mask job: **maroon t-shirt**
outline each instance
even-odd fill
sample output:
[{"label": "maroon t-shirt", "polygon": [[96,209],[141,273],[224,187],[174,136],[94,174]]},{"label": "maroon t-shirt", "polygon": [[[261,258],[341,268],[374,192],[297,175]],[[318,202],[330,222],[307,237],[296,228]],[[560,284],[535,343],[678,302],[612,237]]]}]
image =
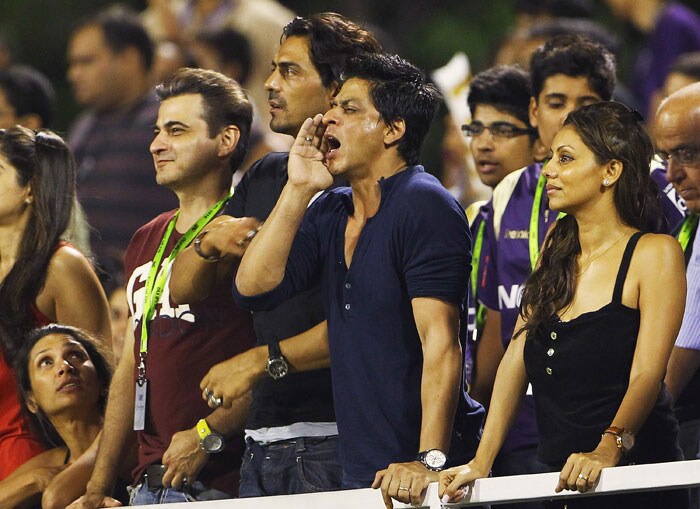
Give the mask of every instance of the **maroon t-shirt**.
[{"label": "maroon t-shirt", "polygon": [[[148,387],[145,429],[137,433],[139,446],[138,465],[134,471],[134,480],[138,480],[149,465],[160,463],[174,433],[194,427],[198,420],[207,417],[212,411],[201,398],[200,381],[212,366],[252,347],[255,341],[250,313],[238,308],[233,299],[228,281],[216,287],[211,296],[201,302],[179,305],[172,303],[168,289],[169,276],[150,326],[146,370]],[[160,215],[137,231],[131,241],[125,256],[125,270],[129,277],[126,289],[130,309],[135,325],[135,343],[134,354],[138,360],[146,278],[159,245],[174,211]],[[209,488],[219,489],[234,496],[238,493],[239,470],[244,447],[242,434],[228,440],[224,452],[212,454],[198,478]],[[174,229],[164,255],[169,254],[182,235]]]}]

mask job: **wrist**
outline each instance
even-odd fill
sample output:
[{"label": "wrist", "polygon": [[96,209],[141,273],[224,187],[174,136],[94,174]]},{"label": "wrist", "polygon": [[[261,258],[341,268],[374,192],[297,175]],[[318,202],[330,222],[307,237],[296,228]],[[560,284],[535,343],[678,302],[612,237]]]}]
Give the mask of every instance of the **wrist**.
[{"label": "wrist", "polygon": [[206,262],[212,262],[210,263],[218,262],[221,258],[221,252],[212,247],[207,238],[208,230],[204,230],[196,237],[193,243],[194,249],[199,258]]},{"label": "wrist", "polygon": [[604,433],[595,451],[598,454],[608,458],[614,465],[618,464],[623,454],[621,450],[617,445],[615,436],[607,433]]}]

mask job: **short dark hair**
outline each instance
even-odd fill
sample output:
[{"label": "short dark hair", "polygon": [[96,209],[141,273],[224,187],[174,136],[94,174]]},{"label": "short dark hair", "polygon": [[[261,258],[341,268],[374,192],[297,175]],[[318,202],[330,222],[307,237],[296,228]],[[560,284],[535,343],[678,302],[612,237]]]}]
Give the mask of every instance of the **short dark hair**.
[{"label": "short dark hair", "polygon": [[93,26],[99,27],[102,31],[106,43],[113,53],[120,53],[130,47],[136,48],[140,55],[145,69],[150,70],[152,66],[154,57],[154,45],[136,12],[129,8],[119,4],[116,4],[83,21],[77,27],[74,32]]},{"label": "short dark hair", "polygon": [[442,99],[441,95],[435,86],[427,81],[424,73],[412,64],[396,55],[366,53],[348,60],[342,74],[342,82],[355,78],[368,81],[370,85],[370,97],[382,120],[388,124],[402,118],[405,123],[405,133],[398,143],[398,151],[408,165],[413,165],[417,163],[423,141],[435,116]]},{"label": "short dark hair", "polygon": [[533,26],[527,29],[525,37],[528,39],[539,39],[546,40],[557,36],[577,34],[587,38],[594,42],[602,44],[607,50],[614,54],[618,54],[620,49],[620,39],[607,28],[594,20],[580,18],[560,17],[544,21]]},{"label": "short dark hair", "polygon": [[529,116],[528,112],[531,93],[529,74],[517,65],[497,65],[475,75],[470,84],[467,102],[472,116],[475,115],[476,107],[480,105],[488,105],[505,112],[517,118],[530,127]]},{"label": "short dark hair", "polygon": [[43,127],[49,127],[53,118],[55,96],[55,92],[48,78],[34,68],[23,65],[14,65],[6,69],[0,71],[0,88],[4,93],[8,102],[14,109],[17,116],[22,116],[30,114],[35,114],[39,116]]},{"label": "short dark hair", "polygon": [[[100,408],[103,415],[106,408],[110,383],[113,371],[112,358],[108,349],[99,341],[87,332],[81,329],[66,325],[50,324],[43,327],[30,331],[23,340],[14,362],[14,370],[21,399],[26,403],[29,394],[32,390],[29,372],[30,356],[31,351],[38,341],[49,335],[55,334],[68,336],[83,346],[94,366],[102,389]],[[27,413],[31,422],[43,436],[48,445],[54,447],[64,444],[56,430],[40,408],[37,414]]]},{"label": "short dark hair", "polygon": [[551,38],[532,54],[530,66],[532,93],[536,100],[543,89],[546,79],[557,74],[562,74],[573,77],[585,77],[593,91],[597,93],[602,100],[610,100],[616,83],[616,64],[614,55],[602,45],[579,35],[567,35]]},{"label": "short dark hair", "polygon": [[364,52],[375,53],[382,51],[381,46],[374,36],[368,31],[342,15],[330,12],[316,14],[306,17],[296,17],[284,27],[280,42],[292,36],[307,37],[311,50],[310,54],[311,60],[320,76],[324,87],[328,87],[331,83],[340,81],[340,74],[347,59]]},{"label": "short dark hair", "polygon": [[677,73],[685,75],[695,79],[695,80],[700,81],[700,52],[693,52],[680,55],[674,62],[670,70],[670,73]]},{"label": "short dark hair", "polygon": [[181,68],[164,82],[156,87],[156,93],[159,100],[163,101],[169,98],[189,94],[198,94],[202,97],[205,120],[209,130],[209,136],[214,137],[224,126],[233,125],[237,126],[240,132],[240,137],[237,145],[231,157],[230,166],[232,172],[236,170],[246,156],[252,119],[252,106],[242,88],[235,80],[215,71],[191,68]]},{"label": "short dark hair", "polygon": [[240,65],[241,70],[240,83],[246,83],[251,71],[252,61],[252,52],[250,44],[245,35],[229,27],[215,29],[205,29],[198,32],[195,37],[197,41],[213,49],[218,55],[222,62],[227,63],[236,63]]}]

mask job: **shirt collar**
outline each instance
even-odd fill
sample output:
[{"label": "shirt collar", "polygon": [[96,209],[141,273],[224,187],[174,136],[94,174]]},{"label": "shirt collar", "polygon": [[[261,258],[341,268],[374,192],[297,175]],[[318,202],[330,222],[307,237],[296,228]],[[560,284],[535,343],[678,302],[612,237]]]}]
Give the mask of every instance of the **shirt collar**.
[{"label": "shirt collar", "polygon": [[[394,188],[414,174],[425,171],[422,165],[416,165],[414,166],[408,166],[404,169],[388,177],[383,177],[378,180],[382,198],[380,203],[378,212],[380,211],[386,198]],[[354,206],[352,196],[352,191],[350,188],[348,191],[341,194],[341,202],[348,213],[350,215],[354,213]]]}]

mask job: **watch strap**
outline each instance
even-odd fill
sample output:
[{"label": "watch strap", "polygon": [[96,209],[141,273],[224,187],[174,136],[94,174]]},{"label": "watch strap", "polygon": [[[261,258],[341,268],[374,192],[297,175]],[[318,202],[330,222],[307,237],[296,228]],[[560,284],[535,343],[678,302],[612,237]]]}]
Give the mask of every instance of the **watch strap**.
[{"label": "watch strap", "polygon": [[[616,445],[620,451],[624,454],[628,453],[630,449],[634,446],[634,435],[629,431],[623,428],[615,426],[610,426],[604,430],[603,435],[608,434],[615,436],[616,441]],[[625,443],[625,436],[627,436],[627,440],[631,445],[628,447]]]},{"label": "watch strap", "polygon": [[270,359],[283,357],[282,356],[281,350],[279,344],[280,343],[276,340],[271,341],[273,342],[268,343],[268,349],[269,357]]},{"label": "watch strap", "polygon": [[206,419],[202,418],[197,422],[196,427],[198,434],[200,438],[200,441],[203,440],[212,433],[211,429],[207,423]]}]

